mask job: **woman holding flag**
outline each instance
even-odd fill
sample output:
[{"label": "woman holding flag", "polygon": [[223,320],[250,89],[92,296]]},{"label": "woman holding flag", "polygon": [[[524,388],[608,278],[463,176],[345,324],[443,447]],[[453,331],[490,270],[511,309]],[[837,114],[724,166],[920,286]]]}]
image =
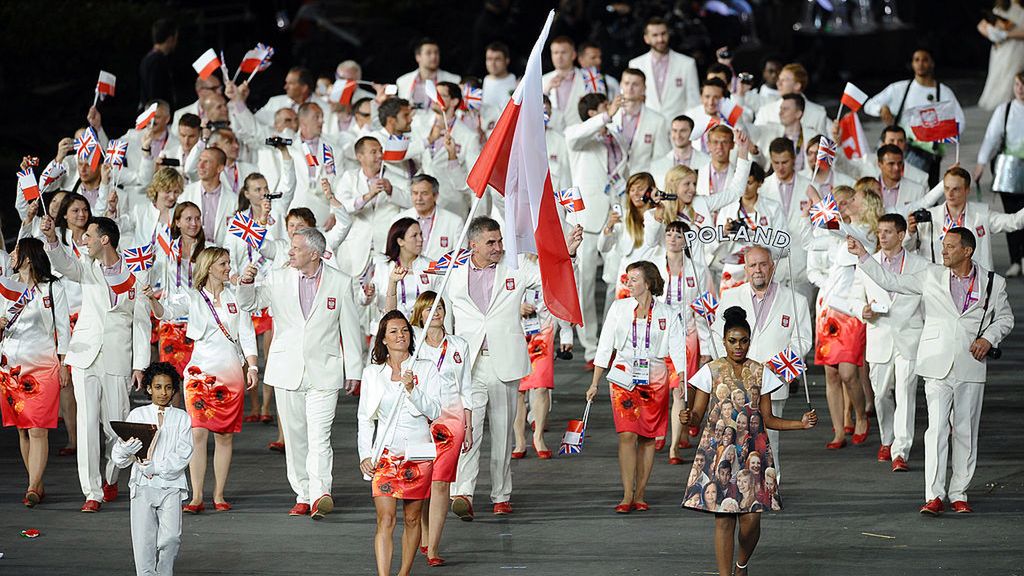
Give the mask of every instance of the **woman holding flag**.
[{"label": "woman holding flag", "polygon": [[64,354],[70,335],[69,315],[64,287],[53,274],[41,241],[35,238],[23,238],[18,243],[13,260],[16,277],[0,279],[0,304],[5,312],[0,319],[0,356],[6,361],[0,368],[0,408],[4,426],[17,426],[22,457],[28,474],[28,487],[22,502],[32,508],[44,498],[43,475],[48,457],[48,429],[56,428],[60,394],[70,381],[69,373],[62,368]]},{"label": "woman holding flag", "polygon": [[[772,414],[771,393],[785,384],[768,368],[748,358],[751,330],[746,318],[746,313],[741,307],[732,307],[724,311],[724,346],[726,355],[703,366],[689,381],[694,390],[689,406],[679,417],[683,426],[700,425],[708,415],[700,445],[710,445],[716,429],[724,422],[733,433],[721,435],[733,439],[750,436],[736,433],[738,412],[722,410],[724,402],[710,392],[724,385],[729,391],[725,398],[730,399],[737,390],[748,400],[758,394],[759,402],[748,407],[752,414],[757,414],[766,427],[778,430],[810,429],[817,424],[817,416],[813,410],[805,413],[801,420],[784,420]],[[719,576],[746,575],[746,569],[760,536],[760,513],[778,503],[778,491],[770,493],[752,488],[764,485],[765,476],[774,477],[774,468],[768,468],[762,472],[759,466],[740,471],[737,466],[723,466],[714,449],[695,457],[685,495],[702,494],[701,498],[686,497],[683,507],[716,514],[715,545]],[[765,441],[763,451],[758,453],[760,462],[771,462],[771,446]],[[719,453],[723,454],[755,449],[750,446],[739,446],[734,443]],[[733,568],[737,523],[740,548]]]},{"label": "woman holding flag", "polygon": [[227,250],[217,247],[209,247],[202,250],[196,259],[194,285],[183,290],[179,296],[161,301],[155,298],[151,287],[146,287],[143,292],[150,297],[154,313],[163,319],[188,318],[186,336],[194,342],[194,348],[186,368],[184,393],[186,408],[192,419],[194,449],[190,465],[192,500],[182,508],[184,512],[194,514],[204,511],[203,489],[207,465],[206,447],[210,431],[215,435],[214,467],[215,485],[213,493],[214,508],[218,511],[230,510],[231,506],[223,496],[231,460],[233,435],[241,430],[245,390],[256,386],[258,377],[256,340],[250,315],[241,309],[229,280],[230,256]]},{"label": "woman holding flag", "polygon": [[377,306],[381,313],[397,309],[409,318],[419,295],[433,287],[435,275],[428,273],[431,262],[421,255],[423,247],[423,235],[419,224],[415,219],[406,217],[399,219],[392,224],[385,244],[383,258],[375,258],[373,282],[377,299]]},{"label": "woman holding flag", "polygon": [[639,261],[628,265],[626,285],[631,297],[614,301],[610,306],[599,340],[592,383],[585,396],[591,402],[598,393],[598,383],[607,370],[615,426],[619,437],[618,454],[624,496],[615,509],[616,514],[649,510],[644,494],[653,464],[656,437],[664,434],[667,425],[669,386],[666,359],[670,358],[675,366],[685,366],[684,330],[678,312],[656,299],[664,293],[664,282],[656,265],[648,261]]},{"label": "woman holding flag", "polygon": [[[191,202],[182,202],[175,207],[171,223],[171,250],[169,255],[162,250],[156,252],[159,261],[162,255],[164,262],[162,267],[166,286],[161,297],[166,303],[172,299],[187,299],[187,292],[193,281],[193,263],[206,245],[206,240],[202,225],[202,216],[199,207]],[[186,326],[187,318],[171,318],[162,319],[159,328],[159,356],[161,362],[169,362],[183,374],[194,344],[186,338]]]}]

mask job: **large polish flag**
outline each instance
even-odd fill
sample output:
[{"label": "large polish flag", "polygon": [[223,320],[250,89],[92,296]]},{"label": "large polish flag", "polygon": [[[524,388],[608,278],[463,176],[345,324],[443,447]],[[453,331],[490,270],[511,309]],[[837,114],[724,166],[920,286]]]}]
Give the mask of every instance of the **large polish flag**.
[{"label": "large polish flag", "polygon": [[908,123],[916,139],[921,142],[933,142],[955,137],[959,135],[959,125],[957,121],[955,109],[952,102],[944,101],[907,109],[909,119]]},{"label": "large polish flag", "polygon": [[519,253],[533,253],[538,254],[545,304],[556,317],[579,325],[583,322],[575,278],[556,204],[549,170],[545,136],[541,60],[554,15],[551,10],[539,37],[532,49],[524,75],[504,110],[467,179],[468,186],[481,198],[489,184],[505,197],[505,219],[503,238],[507,256],[506,263],[510,268],[517,268]]}]

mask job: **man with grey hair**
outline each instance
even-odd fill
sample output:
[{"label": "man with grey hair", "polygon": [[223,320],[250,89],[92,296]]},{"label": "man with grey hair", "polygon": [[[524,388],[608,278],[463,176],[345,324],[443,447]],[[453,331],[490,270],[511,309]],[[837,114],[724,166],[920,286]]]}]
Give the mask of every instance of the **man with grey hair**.
[{"label": "man with grey hair", "polygon": [[431,175],[421,173],[411,179],[411,195],[412,207],[399,213],[394,220],[407,217],[417,220],[421,229],[423,240],[422,256],[435,261],[446,253],[455,249],[455,243],[459,237],[464,220],[454,213],[437,206],[439,191],[439,181]]},{"label": "man with grey hair", "polygon": [[275,335],[268,354],[264,382],[276,388],[274,396],[286,447],[287,478],[296,496],[296,503],[288,514],[295,516],[310,514],[315,521],[332,511],[335,503],[331,497],[333,454],[330,438],[340,388],[361,379],[363,360],[360,352],[358,311],[352,298],[352,278],[335,269],[324,265],[322,258],[326,248],[326,241],[322,233],[313,227],[296,231],[291,237],[288,268],[271,270],[259,286],[255,282],[257,268],[250,264],[241,276],[238,292],[239,305],[250,313],[270,307],[274,320]]},{"label": "man with grey hair", "polygon": [[[754,245],[745,254],[744,272],[748,282],[723,292],[720,299],[719,310],[725,310],[735,305],[744,309],[751,326],[751,339],[748,357],[762,364],[789,346],[801,358],[812,349],[812,323],[806,299],[774,279],[776,268],[772,253],[766,246]],[[718,315],[712,327],[712,350],[700,350],[703,357],[716,357],[720,355],[714,349],[723,338],[724,320],[722,315]],[[783,386],[771,394],[773,414],[781,415],[789,394],[789,386]],[[767,430],[774,455],[774,465],[778,473],[777,479],[781,481],[781,461],[778,431]]]}]

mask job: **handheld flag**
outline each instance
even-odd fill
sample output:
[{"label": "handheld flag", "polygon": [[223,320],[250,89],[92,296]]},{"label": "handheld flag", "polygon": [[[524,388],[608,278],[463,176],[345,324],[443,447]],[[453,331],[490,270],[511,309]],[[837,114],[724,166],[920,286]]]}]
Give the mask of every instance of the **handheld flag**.
[{"label": "handheld flag", "polygon": [[566,212],[572,213],[584,210],[585,207],[580,188],[576,186],[575,186],[556,192],[556,200],[565,208]]},{"label": "handheld flag", "polygon": [[729,98],[723,98],[719,103],[719,113],[724,122],[731,127],[735,127],[741,118],[744,111],[742,107],[735,103]]},{"label": "handheld flag", "polygon": [[136,279],[131,270],[126,268],[120,274],[113,276],[106,276],[104,277],[110,289],[117,295],[121,295],[126,293],[133,289]]},{"label": "handheld flag", "polygon": [[172,254],[172,248],[173,244],[170,227],[166,224],[162,223],[158,224],[159,227],[154,236],[155,243],[159,246],[166,256],[170,257]]},{"label": "handheld flag", "polygon": [[99,73],[96,90],[100,97],[109,96],[113,97],[115,95],[116,87],[116,76],[108,72],[101,70]]},{"label": "handheld flag", "polygon": [[334,175],[336,172],[335,160],[332,147],[326,143],[322,143],[323,159],[323,165],[326,173]]},{"label": "handheld flag", "polygon": [[207,79],[222,65],[220,60],[212,48],[209,49],[193,62],[192,66],[197,73],[200,79]]},{"label": "handheld flag", "polygon": [[698,315],[703,317],[710,325],[714,322],[719,302],[715,296],[710,291],[706,291],[702,294],[690,304],[691,309]]},{"label": "handheld flag", "polygon": [[859,111],[868,98],[867,94],[851,83],[847,83],[841,98],[841,105],[846,107],[854,113]]},{"label": "handheld flag", "polygon": [[238,212],[229,222],[227,231],[231,234],[243,240],[250,248],[257,249],[261,246],[267,233],[267,229],[243,212]]},{"label": "handheld flag", "polygon": [[356,81],[345,79],[338,79],[332,86],[329,96],[330,102],[335,102],[343,106],[350,106],[358,85]]},{"label": "handheld flag", "polygon": [[424,84],[424,89],[425,93],[432,103],[436,103],[443,111],[445,107],[445,102],[437,90],[437,87],[433,80],[428,79]]},{"label": "handheld flag", "polygon": [[305,157],[306,163],[308,167],[316,167],[320,164],[318,155],[316,151],[308,144],[304,144]]},{"label": "handheld flag", "polygon": [[27,289],[22,293],[21,293],[13,304],[8,310],[9,320],[8,327],[19,316],[27,304],[31,301],[35,290]]},{"label": "handheld flag", "polygon": [[934,142],[959,136],[959,129],[954,106],[952,102],[939,102],[912,108],[907,111],[908,115],[908,123],[916,140],[923,142]]},{"label": "handheld flag", "polygon": [[123,167],[125,163],[128,144],[126,140],[120,139],[115,140],[111,140],[108,145],[105,162],[107,164],[118,167]]},{"label": "handheld flag", "polygon": [[809,214],[813,225],[820,228],[837,228],[841,215],[836,202],[832,193],[828,193],[818,202],[811,207]]},{"label": "handheld flag", "polygon": [[0,276],[0,296],[8,300],[16,301],[28,290],[28,286],[11,277]]},{"label": "handheld flag", "polygon": [[274,54],[274,50],[271,46],[260,43],[257,43],[256,50],[263,52],[264,56],[260,62],[256,71],[261,72],[267,69],[271,66],[271,60]]},{"label": "handheld flag", "polygon": [[158,103],[154,102],[141,113],[137,117],[135,126],[136,130],[144,130],[154,119],[158,107]]},{"label": "handheld flag", "polygon": [[598,71],[596,67],[589,67],[582,69],[582,74],[586,93],[598,93],[607,95],[607,86],[603,75]]},{"label": "handheld flag", "polygon": [[90,164],[93,169],[99,166],[100,161],[102,158],[102,152],[97,135],[92,127],[87,127],[80,137],[75,138],[74,147],[79,161]]},{"label": "handheld flag", "polygon": [[383,161],[395,162],[403,160],[405,158],[410,142],[407,138],[400,136],[390,136],[383,146]]},{"label": "handheld flag", "polygon": [[816,160],[818,168],[831,168],[835,161],[837,150],[837,146],[835,142],[825,136],[820,137]]},{"label": "handheld flag", "polygon": [[705,114],[701,111],[702,116],[694,119],[695,125],[693,130],[691,131],[690,140],[694,142],[700,141],[709,130],[722,123],[722,118],[716,117],[711,117]]},{"label": "handheld flag", "polygon": [[473,87],[465,84],[462,88],[462,96],[463,94],[462,107],[463,110],[480,110],[482,107],[482,100],[483,92],[482,88]]},{"label": "handheld flag", "polygon": [[559,455],[572,455],[581,453],[585,439],[586,428],[592,403],[588,401],[582,419],[569,421],[559,449]]},{"label": "handheld flag", "polygon": [[858,117],[856,113],[849,113],[842,117],[838,122],[840,132],[839,143],[846,158],[851,160],[862,158],[866,155],[867,145],[866,137]]},{"label": "handheld flag", "polygon": [[768,364],[769,369],[785,382],[790,383],[804,373],[806,369],[805,362],[789,347],[769,359]]},{"label": "handheld flag", "polygon": [[472,252],[468,249],[460,248],[457,255],[454,259],[454,265],[452,257],[455,251],[446,253],[436,261],[431,261],[424,273],[443,275],[450,269],[453,269],[468,263]]},{"label": "handheld flag", "polygon": [[266,47],[259,43],[254,49],[251,49],[245,53],[239,68],[241,72],[250,73],[260,70],[263,63],[269,56]]},{"label": "handheld flag", "polygon": [[66,175],[67,170],[63,163],[59,163],[52,159],[41,174],[43,189],[47,188],[54,182]]},{"label": "handheld flag", "polygon": [[27,168],[17,173],[18,183],[18,187],[22,194],[26,202],[32,202],[40,197],[40,190],[35,175],[31,168]]},{"label": "handheld flag", "polygon": [[128,248],[123,251],[123,258],[128,269],[132,272],[142,272],[148,270],[152,267],[155,260],[155,256],[152,243],[143,246],[134,248]]}]

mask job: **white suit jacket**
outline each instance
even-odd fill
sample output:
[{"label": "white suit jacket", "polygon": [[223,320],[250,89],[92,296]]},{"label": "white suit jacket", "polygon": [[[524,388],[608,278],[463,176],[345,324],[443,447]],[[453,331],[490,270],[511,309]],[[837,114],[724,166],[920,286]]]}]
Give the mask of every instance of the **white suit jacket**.
[{"label": "white suit jacket", "polygon": [[[763,364],[769,359],[789,347],[802,358],[811,350],[813,344],[812,329],[813,325],[805,297],[776,282],[776,294],[766,318],[760,330],[755,326],[756,318],[753,301],[753,291],[749,282],[722,292],[715,321],[712,325],[714,344],[717,349],[722,346],[724,326],[724,311],[733,306],[741,307],[745,311],[752,330],[750,347],[748,357]],[[772,393],[772,400],[782,400],[789,397],[788,386],[783,386]],[[720,351],[724,356],[724,348]]]},{"label": "white suit jacket", "polygon": [[627,173],[649,172],[652,161],[656,158],[662,156],[672,148],[669,142],[669,125],[666,119],[660,114],[646,106],[641,106],[637,124],[630,146],[626,147],[626,138],[620,134],[623,120],[623,115],[621,111],[612,118],[611,129],[613,134],[617,135],[623,149],[627,151]]},{"label": "white suit jacket", "polygon": [[[216,218],[216,231],[215,238],[207,238],[207,242],[219,246],[224,246],[227,233],[227,225],[237,210],[237,204],[238,198],[237,194],[232,192],[222,173],[220,185],[220,199],[218,203]],[[201,182],[197,181],[186,186],[178,202],[192,202],[202,210],[203,206],[202,197],[203,190]]]},{"label": "white suit jacket", "polygon": [[414,361],[411,356],[402,365],[402,370],[412,369],[417,382],[411,392],[406,392],[403,384],[391,380],[392,369],[387,363],[367,365],[362,372],[357,417],[358,429],[357,442],[360,460],[373,457],[378,446],[390,447],[403,455],[405,446],[395,446],[393,442],[396,428],[392,412],[380,410],[382,400],[388,387],[399,389],[402,400],[401,410],[407,415],[414,417],[422,426],[420,437],[427,441],[431,438],[430,421],[437,419],[441,414],[443,392],[446,385],[431,361],[421,359]]},{"label": "white suit jacket", "polygon": [[[581,98],[587,94],[581,69],[574,68],[572,87],[569,93],[568,100],[564,105],[558,101],[558,89],[552,90],[548,92],[552,107],[548,128],[564,133],[565,129],[581,122],[578,109],[578,104]],[[558,70],[552,70],[542,76],[542,85],[547,85],[550,79],[558,74]]]},{"label": "white suit jacket", "polygon": [[269,272],[262,285],[240,284],[237,295],[240,306],[251,313],[270,306],[274,321],[275,335],[267,357],[265,381],[269,385],[287,390],[297,390],[306,376],[311,389],[328,390],[340,389],[346,379],[357,379],[361,377],[363,365],[361,337],[358,312],[353,296],[353,278],[325,264],[321,271],[321,278],[308,318],[304,318],[299,301],[299,271],[293,268],[279,269]]},{"label": "white suit jacket", "polygon": [[[453,213],[436,206],[434,214],[429,237],[426,237],[421,254],[429,260],[436,260],[448,252],[454,250],[463,226],[464,219]],[[392,222],[405,217],[417,219],[417,213],[415,208],[409,208],[399,213]]]},{"label": "white suit jacket", "polygon": [[646,76],[646,105],[661,114],[669,121],[691,107],[700,104],[700,82],[697,71],[696,62],[693,58],[670,50],[668,67],[663,88],[664,93],[659,95],[654,77],[651,50],[629,61],[629,67],[641,70]]},{"label": "white suit jacket", "polygon": [[[598,233],[606,222],[612,200],[605,190],[609,180],[607,146],[596,137],[606,123],[605,115],[597,115],[590,118],[585,122],[574,125],[565,130],[565,136],[573,185],[578,186],[583,197],[585,208],[580,219],[585,232]],[[624,181],[629,175],[624,162],[619,174]]]},{"label": "white suit jacket", "polygon": [[[110,458],[119,469],[133,466],[128,484],[133,498],[139,486],[149,486],[164,489],[178,489],[181,493],[181,500],[188,500],[188,487],[185,471],[190,461],[193,451],[193,442],[191,418],[186,411],[169,405],[165,410],[163,425],[159,428],[153,453],[151,472],[153,478],[147,478],[136,459],[136,455],[128,453],[124,448],[125,443],[119,439],[114,444]],[[158,425],[158,409],[153,403],[133,409],[128,415],[126,422]],[[137,455],[144,458],[146,454]]]},{"label": "white suit jacket", "polygon": [[773,174],[767,177],[759,192],[759,196],[774,200],[781,206],[786,218],[788,232],[791,236],[790,251],[790,263],[781,258],[776,264],[776,279],[789,281],[790,271],[788,267],[792,266],[793,285],[798,286],[807,283],[807,254],[799,238],[800,231],[803,226],[804,217],[801,210],[809,204],[806,194],[806,190],[810,183],[808,179],[799,173],[794,174],[794,183],[790,206],[787,212],[779,190],[779,180],[777,174]]},{"label": "white suit jacket", "polygon": [[925,378],[940,379],[950,377],[963,382],[985,382],[987,362],[975,360],[968,350],[983,325],[981,336],[998,348],[1001,341],[1009,335],[1014,325],[1014,315],[1007,299],[1005,279],[998,275],[993,275],[993,285],[987,313],[982,318],[989,273],[983,266],[975,264],[977,276],[975,292],[977,300],[963,313],[954,305],[949,286],[951,271],[943,266],[930,264],[912,274],[894,274],[883,269],[876,260],[869,258],[857,265],[861,270],[883,288],[906,294],[921,294],[924,311],[924,325],[917,353],[916,373]]},{"label": "white suit jacket", "polygon": [[[610,306],[602,328],[594,361],[595,365],[605,368],[610,368],[613,352],[618,351],[616,363],[620,363],[623,357],[628,359],[632,357],[632,330],[635,314],[640,315],[646,320],[647,311],[636,309],[639,305],[636,299],[629,297],[614,301]],[[650,349],[649,358],[663,359],[667,357],[671,359],[678,372],[682,372],[686,364],[685,337],[685,328],[680,313],[668,305],[655,299],[650,334]],[[637,337],[637,351],[643,351],[646,328],[641,328],[642,322],[638,322]],[[631,372],[631,366],[624,364],[627,373]],[[630,350],[630,354],[622,355],[623,350]]]},{"label": "white suit jacket", "polygon": [[[395,82],[398,88],[398,97],[410,100],[412,95],[413,87],[414,83],[418,77],[419,73],[418,69],[401,75]],[[439,68],[436,73],[436,82],[450,82],[458,84],[461,80],[460,76],[449,72]]]},{"label": "white suit jacket", "polygon": [[[920,294],[902,294],[895,292],[891,293],[881,287],[858,266],[851,296],[855,303],[854,308],[858,317],[867,324],[867,342],[865,359],[871,363],[886,363],[892,361],[894,351],[898,350],[902,357],[909,360],[915,360],[924,322],[923,310]],[[908,275],[916,273],[928,267],[928,262],[917,255],[904,251],[905,257],[902,273]],[[888,313],[879,315],[871,320],[864,320],[863,315],[863,308],[872,301],[884,304],[889,307]],[[880,263],[884,253],[880,250],[871,257]]]},{"label": "white suit jacket", "polygon": [[[847,159],[844,154],[837,154],[835,166],[839,171],[849,174],[856,178],[869,176],[880,180],[881,174],[877,162],[877,155],[873,152],[867,152],[864,157],[852,160]],[[908,163],[904,163],[904,169],[903,178],[917,183],[926,188],[928,183],[928,174],[922,170]]]},{"label": "white suit jacket", "polygon": [[59,243],[52,247],[47,242],[45,248],[54,269],[70,281],[80,283],[82,291],[82,308],[65,357],[65,364],[80,369],[89,368],[102,353],[103,370],[108,374],[124,377],[130,377],[132,370],[143,370],[149,365],[151,349],[150,344],[151,327],[149,300],[142,295],[141,288],[147,281],[142,274],[136,277],[136,287],[117,297],[115,306],[110,305],[109,290],[99,262],[90,258],[83,248],[81,258],[74,259],[69,249]]},{"label": "white suit jacket", "polygon": [[[757,140],[758,154],[751,157],[766,169],[770,167],[770,145],[773,140],[780,137],[785,137],[785,127],[781,124],[777,122],[772,122],[760,126]],[[814,128],[805,124],[801,124],[802,134],[802,147],[806,148],[807,143],[818,133]],[[803,164],[805,168],[808,164],[806,157]],[[798,142],[794,142],[794,146],[798,144]],[[810,161],[813,166],[813,159]],[[836,155],[839,157],[842,153]],[[836,165],[838,168],[838,161]]]},{"label": "white suit jacket", "polygon": [[[968,200],[963,225],[974,234],[977,246],[972,259],[985,269],[991,269],[993,265],[991,239],[992,234],[1015,231],[1024,228],[1024,209],[1012,214],[993,212],[987,204]],[[943,203],[928,209],[932,217],[931,223],[920,224],[917,233],[903,242],[905,247],[917,248],[917,253],[931,262],[941,263],[943,227],[947,206]]]},{"label": "white suit jacket", "polygon": [[[366,178],[361,169],[356,169],[347,172],[340,177],[334,189],[335,195],[352,217],[352,228],[339,250],[339,264],[342,270],[352,276],[358,276],[363,270],[372,254],[382,254],[390,227],[401,211],[411,205],[407,190],[394,186],[391,196],[384,193],[379,194],[369,202],[357,208],[356,201],[361,198],[369,191]],[[385,173],[387,179],[387,167]]]}]

